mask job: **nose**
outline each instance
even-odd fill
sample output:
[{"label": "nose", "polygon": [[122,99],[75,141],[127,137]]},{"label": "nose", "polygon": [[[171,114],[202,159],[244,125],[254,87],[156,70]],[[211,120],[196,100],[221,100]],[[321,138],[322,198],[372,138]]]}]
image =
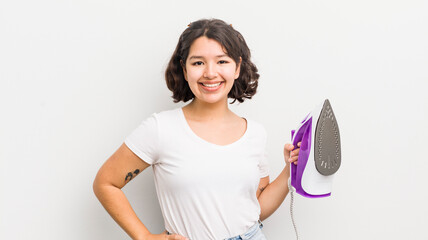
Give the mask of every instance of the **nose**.
[{"label": "nose", "polygon": [[217,71],[215,64],[206,64],[206,67],[204,73],[204,78],[211,79],[212,79],[216,78],[218,74]]}]

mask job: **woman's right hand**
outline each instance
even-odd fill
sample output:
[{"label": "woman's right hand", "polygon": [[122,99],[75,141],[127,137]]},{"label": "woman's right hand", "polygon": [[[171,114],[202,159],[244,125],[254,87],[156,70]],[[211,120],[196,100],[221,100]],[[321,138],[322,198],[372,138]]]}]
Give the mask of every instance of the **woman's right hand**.
[{"label": "woman's right hand", "polygon": [[168,236],[167,231],[164,232],[160,234],[150,234],[147,238],[147,240],[189,240],[189,239],[183,236],[176,234],[169,235]]}]

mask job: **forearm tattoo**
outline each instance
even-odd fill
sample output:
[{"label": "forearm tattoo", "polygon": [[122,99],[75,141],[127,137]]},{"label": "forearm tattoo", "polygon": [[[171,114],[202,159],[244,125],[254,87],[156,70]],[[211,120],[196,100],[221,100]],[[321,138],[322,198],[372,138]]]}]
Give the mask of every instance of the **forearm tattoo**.
[{"label": "forearm tattoo", "polygon": [[140,173],[140,171],[141,170],[137,169],[133,172],[130,172],[126,175],[125,180],[125,182],[129,182],[132,178]]},{"label": "forearm tattoo", "polygon": [[258,189],[261,191],[262,193],[264,191],[266,187],[262,187]]}]

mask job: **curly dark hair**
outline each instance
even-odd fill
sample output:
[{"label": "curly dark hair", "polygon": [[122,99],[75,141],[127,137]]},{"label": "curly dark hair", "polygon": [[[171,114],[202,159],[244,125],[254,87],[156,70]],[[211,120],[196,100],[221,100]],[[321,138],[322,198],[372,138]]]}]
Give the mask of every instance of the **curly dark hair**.
[{"label": "curly dark hair", "polygon": [[165,73],[166,84],[168,88],[173,93],[172,97],[176,103],[181,101],[186,102],[194,98],[194,95],[190,89],[184,77],[182,65],[185,66],[191,45],[197,38],[204,36],[217,41],[225,48],[226,52],[236,63],[240,63],[240,58],[242,58],[239,77],[234,82],[232,89],[228,94],[228,98],[233,98],[232,104],[236,101],[242,103],[244,98],[251,99],[256,92],[258,85],[259,76],[257,67],[250,61],[251,53],[242,35],[231,26],[218,19],[202,19],[191,23],[188,27],[181,35],[175,50],[170,60]]}]

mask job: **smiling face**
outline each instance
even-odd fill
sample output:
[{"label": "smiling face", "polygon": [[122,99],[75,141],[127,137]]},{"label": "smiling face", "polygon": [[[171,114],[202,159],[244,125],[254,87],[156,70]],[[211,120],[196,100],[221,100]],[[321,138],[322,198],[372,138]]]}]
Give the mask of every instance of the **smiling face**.
[{"label": "smiling face", "polygon": [[237,65],[233,59],[227,55],[220,43],[212,39],[203,36],[196,39],[191,45],[185,65],[183,68],[184,76],[192,92],[195,96],[195,101],[201,101],[207,103],[217,103],[223,101],[227,103],[228,94],[233,86],[234,82],[239,76],[240,64]]}]

